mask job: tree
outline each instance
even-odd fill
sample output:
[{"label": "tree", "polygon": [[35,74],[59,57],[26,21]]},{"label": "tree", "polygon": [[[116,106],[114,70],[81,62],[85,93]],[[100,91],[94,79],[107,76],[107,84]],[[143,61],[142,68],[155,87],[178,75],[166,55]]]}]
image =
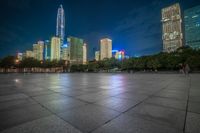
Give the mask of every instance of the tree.
[{"label": "tree", "polygon": [[37,67],[41,67],[41,62],[33,58],[26,58],[22,60],[19,66],[23,68],[30,68]]},{"label": "tree", "polygon": [[133,59],[131,58],[129,59],[127,59],[123,60],[121,66],[122,70],[125,70],[129,71],[133,69]]},{"label": "tree", "polygon": [[78,65],[71,65],[70,70],[70,72],[77,72],[78,70]]},{"label": "tree", "polygon": [[146,65],[146,59],[147,61],[146,57],[142,57],[138,58],[134,58],[133,61],[133,66],[135,70],[144,70]]},{"label": "tree", "polygon": [[186,63],[189,64],[190,68],[193,70],[200,70],[200,56],[191,56],[187,59]]},{"label": "tree", "polygon": [[16,64],[15,65],[16,61],[15,63],[16,60],[14,56],[8,56],[4,58],[1,60],[1,62],[0,66],[4,68],[10,68],[15,66]]},{"label": "tree", "polygon": [[154,57],[150,59],[147,61],[147,67],[150,69],[155,69],[153,70],[157,71],[157,69],[161,67],[161,65],[158,59]]},{"label": "tree", "polygon": [[95,72],[99,71],[99,62],[89,62],[88,67],[88,71],[91,72]]}]

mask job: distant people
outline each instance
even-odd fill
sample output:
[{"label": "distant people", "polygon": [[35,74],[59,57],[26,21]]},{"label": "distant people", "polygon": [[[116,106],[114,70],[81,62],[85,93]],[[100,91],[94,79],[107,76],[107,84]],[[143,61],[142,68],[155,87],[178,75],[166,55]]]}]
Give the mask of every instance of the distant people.
[{"label": "distant people", "polygon": [[180,73],[185,74],[184,70],[184,66],[181,62],[181,64],[179,64],[179,69]]},{"label": "distant people", "polygon": [[187,63],[185,66],[185,74],[188,75],[189,75],[190,69],[189,65]]}]

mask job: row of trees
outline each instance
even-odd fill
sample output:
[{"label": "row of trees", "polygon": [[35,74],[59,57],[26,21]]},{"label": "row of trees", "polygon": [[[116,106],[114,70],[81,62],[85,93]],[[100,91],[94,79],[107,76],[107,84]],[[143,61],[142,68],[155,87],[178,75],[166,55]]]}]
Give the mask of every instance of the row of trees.
[{"label": "row of trees", "polygon": [[187,48],[179,48],[176,52],[170,53],[160,53],[155,55],[139,57],[140,58],[134,58],[126,59],[122,61],[117,60],[113,58],[111,59],[106,59],[102,61],[97,61],[99,62],[93,61],[89,62],[87,66],[81,65],[73,65],[71,68],[72,71],[81,71],[79,72],[86,71],[96,72],[101,71],[117,71],[115,70],[124,71],[155,71],[160,70],[164,71],[166,70],[175,71],[180,69],[182,65],[187,64],[190,66],[191,70],[198,71],[200,70],[200,50],[194,50],[190,48],[186,47]]},{"label": "row of trees", "polygon": [[45,68],[49,68],[58,67],[67,66],[65,61],[62,60],[60,61],[53,60],[53,61],[48,60],[44,61],[39,61],[33,58],[26,58],[21,61],[17,60],[16,57],[12,56],[8,56],[0,60],[0,68],[32,68],[36,67]]},{"label": "row of trees", "polygon": [[113,58],[109,59],[106,59],[102,61],[91,61],[86,65],[69,65],[71,64],[64,62],[66,61],[43,61],[45,62],[38,61],[32,58],[27,58],[20,62],[16,62],[16,61],[15,57],[11,56],[5,57],[4,59],[0,60],[0,67],[3,68],[9,68],[13,67],[22,68],[27,68],[38,67],[47,68],[58,67],[62,67],[65,69],[70,69],[72,73],[73,72],[88,72],[109,71],[141,71],[148,70],[152,71],[163,70],[179,70],[182,63],[183,64],[189,64],[192,70],[200,70],[200,50],[194,50],[190,48],[179,48],[176,52],[170,53],[160,53],[155,55],[139,57],[140,58],[135,58],[125,59],[121,61],[117,60]]}]

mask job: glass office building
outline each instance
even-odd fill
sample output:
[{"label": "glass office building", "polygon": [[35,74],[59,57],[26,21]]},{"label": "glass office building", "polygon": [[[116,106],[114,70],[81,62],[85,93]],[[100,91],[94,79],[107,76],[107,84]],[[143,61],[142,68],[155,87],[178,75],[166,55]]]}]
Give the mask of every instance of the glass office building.
[{"label": "glass office building", "polygon": [[196,7],[191,8],[187,10],[186,9],[184,13],[185,27],[185,37],[186,45],[191,47],[195,49],[200,49],[200,6],[196,6]]},{"label": "glass office building", "polygon": [[83,52],[84,40],[79,38],[73,37],[68,37],[67,39],[70,51],[70,63],[73,64],[83,64]]}]

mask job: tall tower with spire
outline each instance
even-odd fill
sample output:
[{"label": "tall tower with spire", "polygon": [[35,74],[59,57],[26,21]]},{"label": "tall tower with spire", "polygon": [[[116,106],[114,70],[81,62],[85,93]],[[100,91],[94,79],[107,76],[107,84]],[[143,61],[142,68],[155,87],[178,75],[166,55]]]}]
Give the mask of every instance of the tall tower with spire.
[{"label": "tall tower with spire", "polygon": [[56,36],[60,37],[61,41],[61,47],[64,43],[65,31],[65,17],[64,10],[62,5],[60,5],[59,9],[58,7],[57,18],[56,32]]}]

